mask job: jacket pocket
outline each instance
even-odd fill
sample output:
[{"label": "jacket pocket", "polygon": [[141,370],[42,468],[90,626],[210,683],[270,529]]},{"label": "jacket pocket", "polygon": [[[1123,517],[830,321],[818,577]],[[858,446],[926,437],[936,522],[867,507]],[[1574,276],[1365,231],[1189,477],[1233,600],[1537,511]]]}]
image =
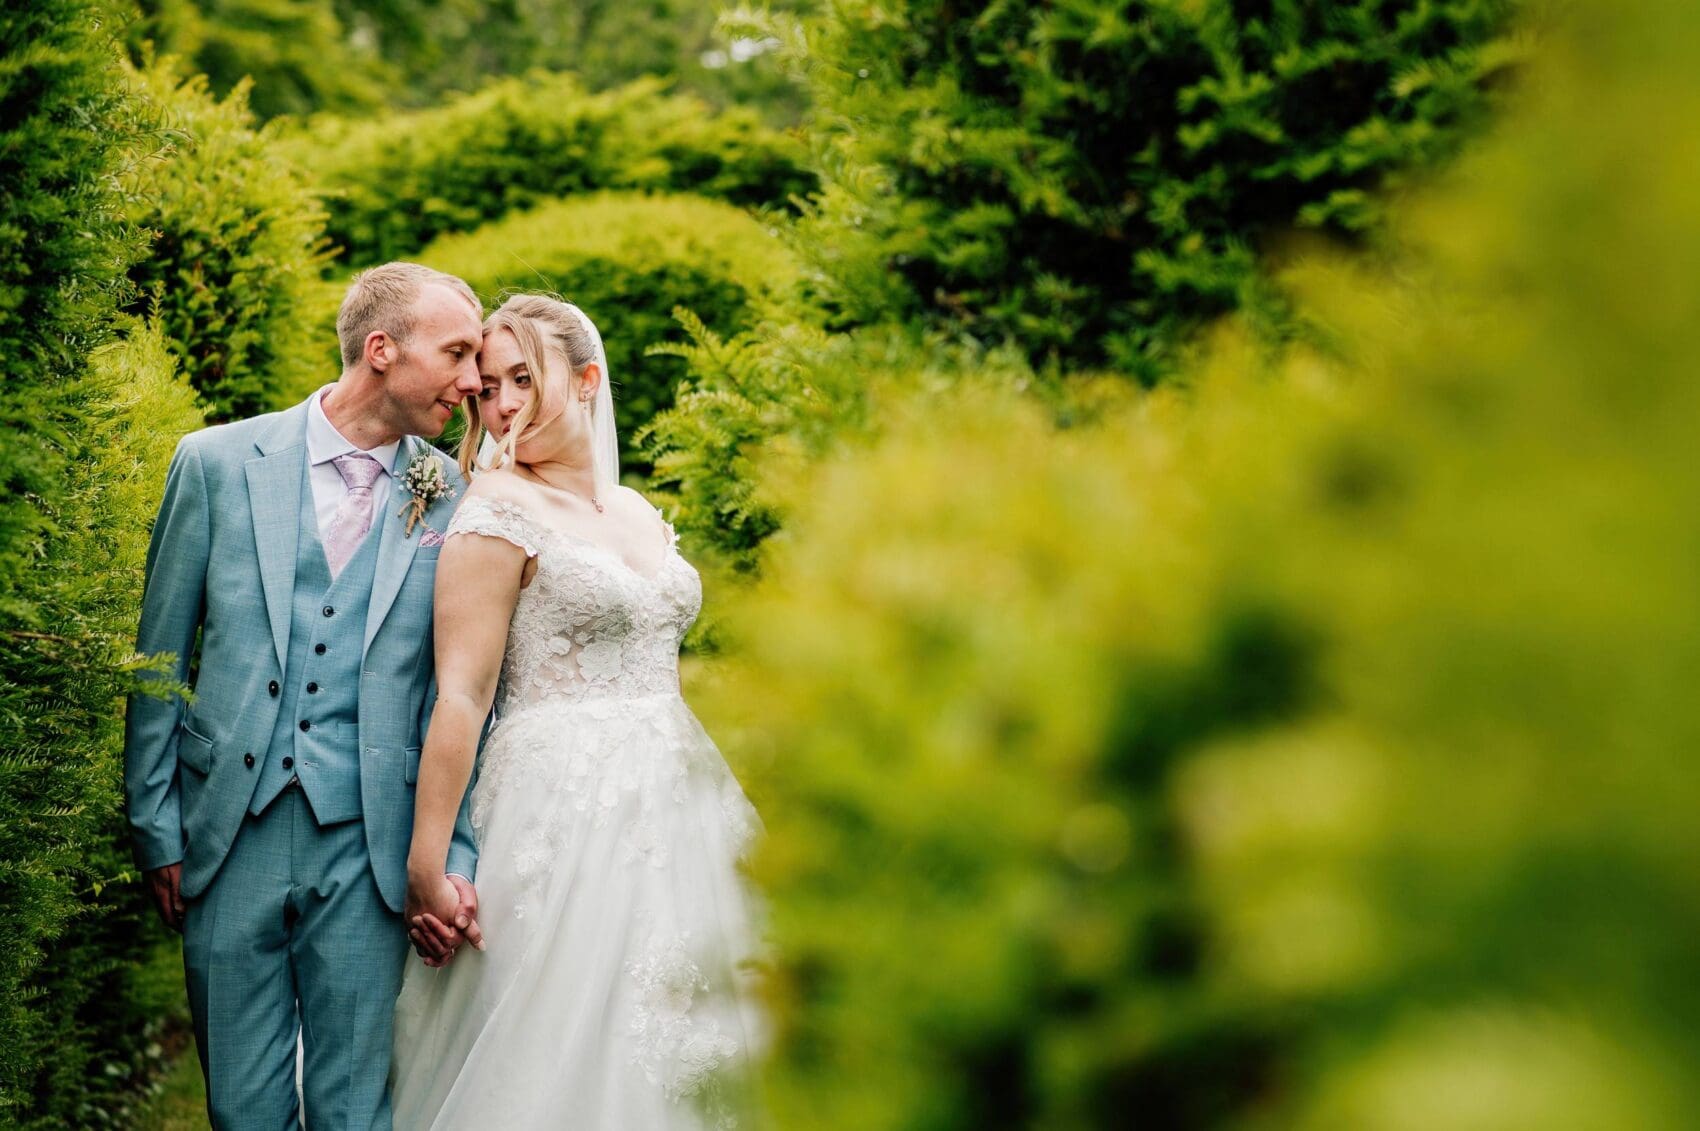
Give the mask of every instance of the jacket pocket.
[{"label": "jacket pocket", "polygon": [[404,772],[406,784],[416,785],[418,779],[421,756],[421,748],[407,748],[404,752]]},{"label": "jacket pocket", "polygon": [[213,753],[213,741],[202,734],[185,718],[179,728],[178,756],[181,763],[203,776],[210,772]]}]

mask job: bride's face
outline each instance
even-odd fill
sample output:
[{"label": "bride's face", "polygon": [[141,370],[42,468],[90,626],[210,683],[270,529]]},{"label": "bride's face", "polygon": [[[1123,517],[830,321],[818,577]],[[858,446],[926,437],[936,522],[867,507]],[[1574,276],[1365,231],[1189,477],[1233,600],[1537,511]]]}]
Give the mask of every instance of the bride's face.
[{"label": "bride's face", "polygon": [[511,329],[499,328],[485,336],[479,357],[480,389],[478,404],[481,423],[499,442],[517,426],[520,413],[535,400],[539,401],[537,409],[515,439],[514,458],[526,464],[573,458],[588,452],[590,437],[588,414],[564,412],[562,401],[577,405],[579,399],[568,392],[570,373],[566,359],[553,350],[545,349],[542,356],[547,370],[541,375],[532,371]]},{"label": "bride's face", "polygon": [[478,397],[478,411],[482,426],[498,440],[506,436],[518,414],[535,395],[534,379],[511,332],[504,328],[495,330],[485,336],[478,358],[481,387]]}]

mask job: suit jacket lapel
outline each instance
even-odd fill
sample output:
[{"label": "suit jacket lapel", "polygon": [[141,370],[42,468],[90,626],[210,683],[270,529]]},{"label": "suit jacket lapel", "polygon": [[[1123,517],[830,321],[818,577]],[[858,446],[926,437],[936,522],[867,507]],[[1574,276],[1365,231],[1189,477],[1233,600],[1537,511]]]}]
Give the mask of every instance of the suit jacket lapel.
[{"label": "suit jacket lapel", "polygon": [[245,466],[257,553],[270,626],[280,669],[287,665],[295,570],[301,521],[301,486],[306,455],[305,436],[307,410],[305,403],[283,413],[276,425],[255,443],[261,457],[249,460]]},{"label": "suit jacket lapel", "polygon": [[389,496],[380,515],[380,542],[364,636],[363,652],[371,643],[397,596],[424,535],[422,525],[416,525],[411,536],[405,536],[406,522],[402,510],[408,498],[398,487],[402,473],[414,456],[425,450],[424,442],[412,437],[404,437],[398,448],[389,485]]}]

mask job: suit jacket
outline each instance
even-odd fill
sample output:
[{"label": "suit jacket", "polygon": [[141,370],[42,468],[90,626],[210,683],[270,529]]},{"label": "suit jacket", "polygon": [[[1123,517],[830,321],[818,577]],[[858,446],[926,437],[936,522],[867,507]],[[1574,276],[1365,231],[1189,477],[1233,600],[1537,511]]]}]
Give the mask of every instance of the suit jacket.
[{"label": "suit jacket", "polygon": [[[182,894],[191,899],[203,892],[225,858],[257,786],[280,704],[269,686],[284,679],[305,475],[307,406],[306,402],[291,409],[192,433],[176,449],[149,549],[138,648],[143,654],[171,653],[176,659],[165,676],[185,683],[199,648],[192,706],[176,696],[132,695],[126,719],[125,799],[138,865],[147,870],[182,861]],[[424,527],[405,538],[400,492],[391,492],[396,505],[380,507],[370,537],[381,538],[365,627],[358,704],[361,809],[372,870],[383,899],[393,910],[402,910],[420,750],[435,698],[431,621],[436,558],[441,546],[422,547]],[[464,799],[448,859],[449,871],[474,877],[477,858]],[[425,527],[443,532],[465,485],[450,460],[442,459],[455,495],[438,500],[425,514]],[[405,437],[399,465],[433,449],[417,437]]]}]

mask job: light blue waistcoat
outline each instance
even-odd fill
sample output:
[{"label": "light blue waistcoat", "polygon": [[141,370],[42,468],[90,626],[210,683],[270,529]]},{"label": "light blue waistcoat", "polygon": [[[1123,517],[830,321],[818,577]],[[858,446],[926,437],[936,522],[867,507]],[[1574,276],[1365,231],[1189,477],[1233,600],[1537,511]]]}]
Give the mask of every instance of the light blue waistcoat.
[{"label": "light blue waistcoat", "polygon": [[358,710],[360,663],[366,610],[370,602],[379,539],[370,533],[333,583],[323,550],[308,469],[304,463],[301,493],[301,534],[298,545],[289,647],[278,715],[266,754],[262,776],[248,810],[258,816],[296,776],[320,825],[361,817]]}]

